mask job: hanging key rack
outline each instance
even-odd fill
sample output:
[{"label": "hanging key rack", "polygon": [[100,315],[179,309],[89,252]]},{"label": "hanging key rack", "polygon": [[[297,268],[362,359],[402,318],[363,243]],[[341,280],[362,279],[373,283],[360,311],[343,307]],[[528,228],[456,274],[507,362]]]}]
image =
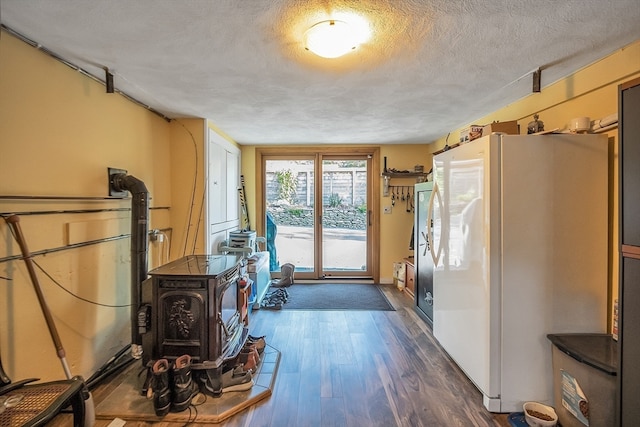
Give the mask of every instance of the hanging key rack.
[{"label": "hanging key rack", "polygon": [[390,185],[391,179],[414,178],[416,183],[424,182],[427,180],[428,174],[423,172],[416,172],[423,169],[416,167],[414,172],[406,171],[399,171],[395,169],[387,169],[386,156],[384,159],[384,172],[382,172],[383,184],[383,197],[391,197],[391,206],[394,207],[397,203],[405,205],[405,210],[407,213],[411,213],[415,212],[414,190],[414,185]]},{"label": "hanging key rack", "polygon": [[390,187],[398,187],[402,188],[407,186],[392,186],[390,183],[392,178],[415,178],[415,183],[426,182],[428,173],[418,172],[382,172],[383,182],[383,196],[386,197],[390,196]]},{"label": "hanging key rack", "polygon": [[406,186],[399,186],[391,185],[387,187],[390,193],[391,201],[391,206],[396,206],[396,202],[401,206],[405,205],[405,211],[409,213],[415,212],[414,187],[405,185]]}]

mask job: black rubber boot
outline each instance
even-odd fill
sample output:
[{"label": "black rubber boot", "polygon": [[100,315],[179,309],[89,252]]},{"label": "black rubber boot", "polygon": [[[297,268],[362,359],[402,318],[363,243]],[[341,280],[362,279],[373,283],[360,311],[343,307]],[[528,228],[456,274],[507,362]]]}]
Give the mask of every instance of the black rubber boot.
[{"label": "black rubber boot", "polygon": [[157,416],[163,416],[168,413],[171,405],[171,394],[169,373],[169,362],[165,359],[159,359],[152,365],[152,377],[153,403],[155,412]]},{"label": "black rubber boot", "polygon": [[192,398],[198,394],[199,388],[195,381],[192,379],[191,370],[191,357],[188,355],[182,355],[175,360],[173,371],[173,396],[171,408],[172,412],[180,412],[188,408],[191,403]]}]

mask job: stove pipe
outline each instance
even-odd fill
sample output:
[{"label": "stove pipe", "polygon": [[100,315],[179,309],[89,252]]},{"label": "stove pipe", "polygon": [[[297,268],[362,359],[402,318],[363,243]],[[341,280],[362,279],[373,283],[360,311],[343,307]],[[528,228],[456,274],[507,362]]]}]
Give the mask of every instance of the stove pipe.
[{"label": "stove pipe", "polygon": [[115,174],[110,177],[111,188],[116,191],[129,191],[132,195],[131,222],[131,329],[132,355],[137,358],[141,357],[142,351],[142,340],[137,328],[138,318],[138,310],[141,304],[141,285],[148,275],[148,238],[149,196],[148,191],[144,183],[135,177],[124,174]]}]

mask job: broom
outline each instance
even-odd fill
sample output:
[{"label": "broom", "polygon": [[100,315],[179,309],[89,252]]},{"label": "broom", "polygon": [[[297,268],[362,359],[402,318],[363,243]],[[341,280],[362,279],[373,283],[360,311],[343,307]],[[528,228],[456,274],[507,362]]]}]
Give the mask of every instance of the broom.
[{"label": "broom", "polygon": [[[66,354],[50,311],[48,307],[35,272],[31,255],[29,251],[20,226],[18,215],[12,215],[4,218],[12,231],[13,235],[20,247],[22,255],[35,291],[52,339],[67,379],[69,380],[73,379],[66,358]],[[95,415],[92,395],[88,391],[88,396],[85,400],[85,419],[84,426],[88,427],[93,425],[95,420]]]},{"label": "broom", "polygon": [[[246,223],[246,228],[241,229],[244,231],[248,231],[251,230],[248,208],[246,197],[245,186],[245,182],[244,175],[241,175],[240,180],[241,178],[241,187],[238,189],[242,214],[244,221],[241,221]],[[243,225],[241,222],[241,227]]]}]

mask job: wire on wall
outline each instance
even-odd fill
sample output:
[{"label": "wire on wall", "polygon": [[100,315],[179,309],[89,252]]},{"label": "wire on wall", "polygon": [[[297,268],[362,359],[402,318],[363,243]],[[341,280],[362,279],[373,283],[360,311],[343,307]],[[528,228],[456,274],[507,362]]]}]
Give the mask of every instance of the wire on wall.
[{"label": "wire on wall", "polygon": [[[41,266],[33,259],[33,256],[37,254],[32,252],[30,254],[31,262],[36,266],[56,285],[65,292],[77,299],[93,305],[111,308],[118,308],[131,307],[133,304],[118,305],[114,305],[101,303],[90,300],[80,296],[70,291],[63,286],[56,280]],[[13,237],[17,240],[15,232],[10,226],[9,229]],[[23,257],[21,254],[20,256],[12,257],[15,259],[22,259]],[[12,279],[2,277],[5,279],[10,281]],[[50,249],[47,253],[51,252]]]},{"label": "wire on wall", "polygon": [[11,215],[27,216],[30,215],[41,215],[64,214],[81,214],[92,213],[115,212],[127,212],[131,211],[131,208],[114,208],[110,209],[90,209],[68,210],[61,210],[39,211],[8,212],[0,212],[0,216],[5,217]]},{"label": "wire on wall", "polygon": [[[199,162],[197,144],[194,136],[190,130],[181,122],[178,120],[173,120],[182,126],[191,138],[194,150],[194,177],[192,187],[191,197],[188,215],[187,216],[187,222],[182,256],[186,256],[188,242],[191,231],[192,225],[191,226],[194,212],[195,197],[198,175],[198,166]],[[198,227],[202,212],[205,198],[206,186],[203,191],[201,211],[198,217]],[[194,234],[193,240],[192,253],[194,253],[197,239],[198,228],[197,228]]]},{"label": "wire on wall", "polygon": [[44,274],[56,285],[63,291],[77,299],[93,305],[104,307],[113,308],[120,308],[131,307],[133,304],[114,305],[101,303],[90,300],[80,296],[70,291],[63,286],[57,281],[41,266],[34,260],[31,261],[37,266],[40,271]]},{"label": "wire on wall", "polygon": [[204,210],[204,205],[206,198],[206,184],[202,194],[202,196],[201,205],[199,210],[198,217],[196,224],[196,230],[194,234],[194,236],[191,254],[195,254],[196,249],[197,237],[199,233],[200,224],[202,219],[202,217]]},{"label": "wire on wall", "polygon": [[[125,234],[117,236],[110,237],[78,243],[67,245],[62,247],[50,248],[35,252],[31,252],[32,255],[46,255],[52,253],[69,250],[92,245],[128,238],[130,238],[130,234]],[[0,259],[0,263],[17,260],[22,258],[21,255],[14,255],[12,256],[8,256]]]}]

